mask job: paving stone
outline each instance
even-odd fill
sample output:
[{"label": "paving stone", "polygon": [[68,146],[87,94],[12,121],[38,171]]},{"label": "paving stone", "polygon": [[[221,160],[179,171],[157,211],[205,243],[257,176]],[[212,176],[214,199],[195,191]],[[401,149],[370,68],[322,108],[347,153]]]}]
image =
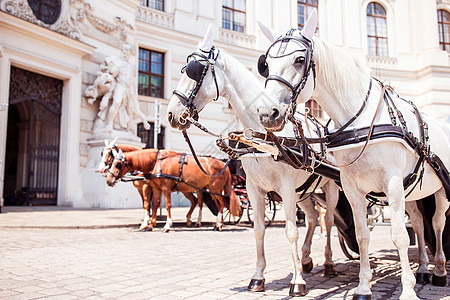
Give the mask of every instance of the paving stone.
[{"label": "paving stone", "polygon": [[[291,251],[284,232],[284,224],[278,223],[266,230],[265,241],[267,266],[265,271],[266,291],[261,293],[247,292],[247,286],[255,270],[256,257],[253,231],[247,226],[229,226],[223,232],[212,232],[210,227],[187,229],[181,224],[175,226],[173,231],[165,235],[158,231],[142,233],[129,228],[72,229],[60,228],[45,229],[27,228],[0,228],[0,234],[2,258],[0,262],[0,299],[29,299],[40,298],[65,299],[259,299],[282,299],[289,298],[288,294],[292,268]],[[338,276],[333,278],[325,278],[322,273],[324,239],[315,239],[312,246],[311,257],[315,265],[311,273],[302,275],[307,284],[308,293],[303,299],[350,299],[358,283],[359,261],[349,261],[342,253],[336,236],[332,236],[332,250]],[[389,234],[389,227],[375,227],[370,245],[370,261],[373,269],[372,300],[397,299],[401,292],[401,269],[396,250],[390,241],[386,243],[386,238]],[[421,299],[450,300],[449,286],[441,287],[427,285],[415,287],[416,292]],[[416,247],[409,247],[409,256],[414,271],[417,267],[418,255]],[[299,227],[299,245],[303,242],[305,227]],[[89,210],[75,214],[82,220],[89,217]],[[121,210],[112,210],[109,216],[116,216]],[[450,272],[450,263],[446,268]],[[103,219],[108,219],[105,212]]]}]

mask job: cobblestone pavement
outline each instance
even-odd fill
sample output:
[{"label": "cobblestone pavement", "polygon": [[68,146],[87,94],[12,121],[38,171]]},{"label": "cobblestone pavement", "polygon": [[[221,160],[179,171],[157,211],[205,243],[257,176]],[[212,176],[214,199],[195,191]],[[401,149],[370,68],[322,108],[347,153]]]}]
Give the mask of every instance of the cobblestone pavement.
[{"label": "cobblestone pavement", "polygon": [[[291,264],[290,248],[281,221],[274,226],[267,229],[265,238],[267,265],[266,272],[266,291],[258,293],[248,292],[246,287],[255,269],[255,245],[252,230],[248,224],[237,226],[226,225],[222,232],[212,232],[212,222],[201,228],[187,228],[179,224],[169,233],[161,233],[162,223],[154,232],[138,232],[135,227],[101,228],[6,228],[0,228],[0,299],[234,299],[288,299]],[[305,275],[309,293],[302,299],[350,299],[357,284],[359,267],[358,261],[348,261],[341,251],[335,232],[332,241],[338,277],[326,278],[322,275],[323,252],[325,239],[316,237],[313,241],[312,257],[315,265],[312,273]],[[388,227],[378,226],[372,231],[370,248],[373,273],[372,299],[397,299],[400,294],[400,268],[397,254],[391,241]],[[435,287],[429,284],[415,286],[420,299],[450,299],[449,281],[446,287]],[[417,269],[417,250],[413,245],[409,250],[413,269]],[[300,237],[304,237],[305,227],[299,227]],[[450,272],[450,263],[446,268]]]}]

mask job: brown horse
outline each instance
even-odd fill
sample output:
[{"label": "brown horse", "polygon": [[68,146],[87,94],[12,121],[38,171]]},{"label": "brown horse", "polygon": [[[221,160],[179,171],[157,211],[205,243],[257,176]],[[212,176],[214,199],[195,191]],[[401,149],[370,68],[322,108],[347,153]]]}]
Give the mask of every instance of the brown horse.
[{"label": "brown horse", "polygon": [[[218,208],[218,212],[215,230],[222,230],[222,216],[224,207],[228,207],[232,215],[236,217],[241,213],[240,208],[239,201],[231,186],[231,174],[227,167],[222,174],[218,175],[225,166],[225,163],[217,159],[208,157],[201,157],[200,161],[210,176],[203,174],[192,157],[185,157],[185,154],[172,154],[166,155],[156,151],[145,150],[123,153],[119,152],[116,156],[106,180],[108,185],[114,185],[114,183],[128,172],[133,171],[140,171],[146,174],[150,174],[154,177],[151,181],[151,185],[154,193],[153,198],[153,203],[151,229],[156,225],[156,209],[159,203],[161,194],[164,195],[167,212],[167,221],[163,231],[169,231],[172,225],[171,208],[171,192],[178,190],[185,193],[192,193],[202,189],[207,189]],[[202,197],[202,193],[197,192],[199,207],[201,210],[203,204]],[[180,181],[174,180],[180,177]],[[224,195],[225,193],[229,198]]]},{"label": "brown horse", "polygon": [[[149,227],[150,219],[150,202],[152,199],[152,188],[149,180],[143,179],[145,180],[133,180],[132,183],[137,189],[143,201],[144,217],[139,229],[144,231],[151,230],[151,227]],[[115,144],[116,139],[110,143],[105,139],[105,146],[102,152],[102,158],[99,164],[98,169],[100,173],[107,173],[112,164],[114,160],[112,149],[121,150],[125,152],[137,151],[142,149],[135,146],[124,144]],[[192,224],[191,220],[191,216],[194,209],[197,203],[197,199],[193,193],[184,193],[185,197],[191,201],[191,207],[186,217],[187,221],[187,226],[190,226]],[[168,154],[171,153],[176,153],[168,150],[161,150]],[[202,218],[199,216],[200,220]],[[151,150],[158,151],[153,149]]]}]

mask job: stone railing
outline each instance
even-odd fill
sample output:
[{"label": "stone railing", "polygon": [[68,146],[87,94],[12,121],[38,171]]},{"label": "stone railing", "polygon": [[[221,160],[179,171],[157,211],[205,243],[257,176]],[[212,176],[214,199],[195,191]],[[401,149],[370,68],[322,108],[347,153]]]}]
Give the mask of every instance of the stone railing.
[{"label": "stone railing", "polygon": [[371,67],[381,67],[379,66],[391,67],[395,66],[397,63],[397,58],[391,57],[375,56],[371,55],[367,55],[366,58],[367,64]]},{"label": "stone railing", "polygon": [[148,23],[157,25],[168,28],[174,28],[174,16],[171,14],[166,13],[162,11],[157,10],[142,6],[139,6],[137,10],[136,18],[141,21]]},{"label": "stone railing", "polygon": [[252,35],[250,35],[243,33],[226,29],[220,28],[220,40],[224,42],[230,43],[249,48],[255,48],[256,42],[256,37]]}]

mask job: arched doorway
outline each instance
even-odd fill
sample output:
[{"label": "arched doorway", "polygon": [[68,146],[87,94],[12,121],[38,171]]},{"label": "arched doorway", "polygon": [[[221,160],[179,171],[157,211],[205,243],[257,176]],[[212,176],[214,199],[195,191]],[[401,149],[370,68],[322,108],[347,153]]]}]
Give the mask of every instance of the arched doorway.
[{"label": "arched doorway", "polygon": [[63,82],[59,80],[14,67],[11,67],[11,73],[6,151],[4,195],[5,205],[18,205],[22,204],[33,205],[56,205],[57,199],[59,160],[61,104]]}]

